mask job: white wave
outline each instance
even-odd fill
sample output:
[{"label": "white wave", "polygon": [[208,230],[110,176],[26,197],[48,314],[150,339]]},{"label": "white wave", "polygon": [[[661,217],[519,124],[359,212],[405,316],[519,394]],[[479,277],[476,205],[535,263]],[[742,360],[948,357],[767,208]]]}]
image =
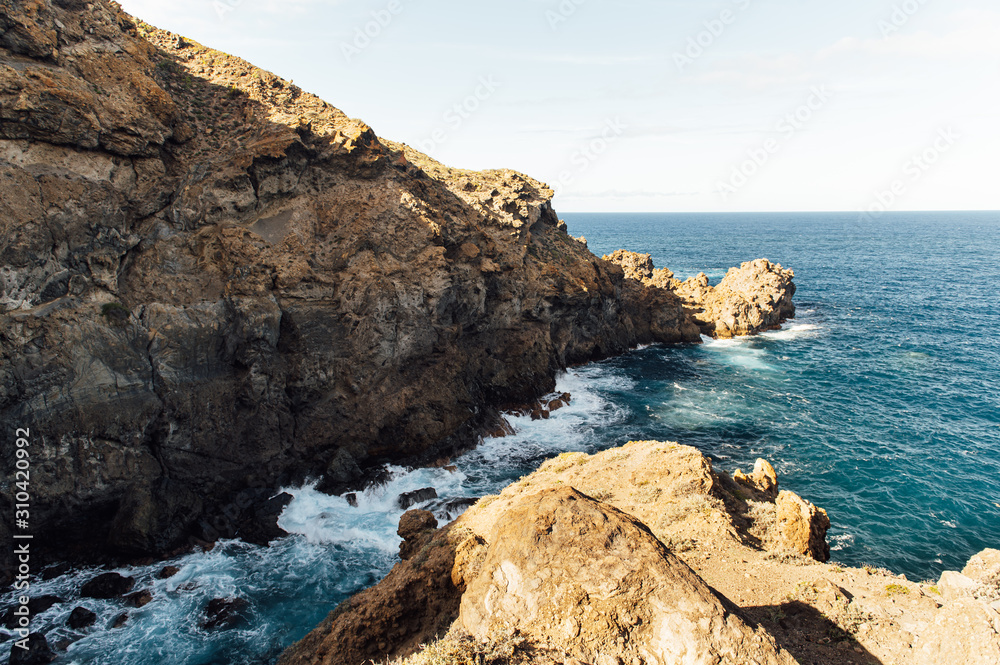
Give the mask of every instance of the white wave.
[{"label": "white wave", "polygon": [[846,534],[841,534],[830,537],[831,544],[830,547],[831,551],[840,551],[852,547],[854,543],[855,539],[853,534],[844,533]]},{"label": "white wave", "polygon": [[819,324],[803,323],[788,326],[779,330],[768,331],[761,333],[761,336],[771,339],[778,340],[792,340],[804,337],[811,337],[817,335],[822,328]]}]

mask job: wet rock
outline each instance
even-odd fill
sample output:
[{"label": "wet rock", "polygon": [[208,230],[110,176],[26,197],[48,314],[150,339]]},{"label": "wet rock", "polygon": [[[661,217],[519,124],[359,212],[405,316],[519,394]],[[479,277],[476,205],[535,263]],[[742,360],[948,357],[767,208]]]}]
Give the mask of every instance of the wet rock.
[{"label": "wet rock", "polygon": [[126,595],[123,600],[126,605],[135,608],[140,608],[152,601],[153,596],[151,591],[147,589],[143,590]]},{"label": "wet rock", "polygon": [[344,495],[344,497],[350,507],[358,508],[358,502],[357,493],[351,492],[353,493],[348,493]]},{"label": "wet rock", "polygon": [[112,524],[109,543],[115,549],[137,556],[150,555],[168,550],[182,541],[203,509],[201,498],[188,485],[172,480],[159,478],[151,482],[135,482],[127,488],[120,502]]},{"label": "wet rock", "polygon": [[216,598],[209,602],[204,611],[205,618],[202,623],[202,628],[206,630],[227,629],[235,627],[246,620],[245,614],[250,604],[243,598]]},{"label": "wet rock", "polygon": [[437,501],[432,501],[426,506],[426,510],[445,521],[450,521],[456,518],[471,506],[477,502],[478,498],[464,497],[452,498]]},{"label": "wet rock", "polygon": [[96,613],[82,606],[77,606],[71,613],[67,621],[67,625],[71,628],[77,630],[92,626],[96,621],[97,617]]},{"label": "wet rock", "polygon": [[135,578],[127,577],[115,572],[108,572],[100,575],[84,584],[81,590],[81,596],[86,598],[105,599],[118,598],[131,591],[135,584]]},{"label": "wet rock", "polygon": [[245,541],[263,546],[270,544],[274,540],[286,536],[286,532],[278,526],[278,520],[285,508],[293,499],[292,495],[284,492],[276,494],[271,490],[251,490],[244,494],[244,501],[249,506],[244,512],[237,531],[236,535]]},{"label": "wet rock", "polygon": [[829,546],[826,540],[826,534],[830,526],[830,522],[825,510],[817,507],[792,492],[780,491],[776,499],[778,528],[778,550],[809,556],[819,561],[829,561]]},{"label": "wet rock", "polygon": [[123,612],[115,617],[110,626],[110,629],[116,629],[121,627],[125,625],[129,618],[129,612]]},{"label": "wet rock", "polygon": [[180,570],[179,566],[169,565],[164,567],[158,572],[157,577],[159,579],[167,579],[172,577],[177,574]]},{"label": "wet rock", "polygon": [[[30,616],[34,617],[46,611],[55,605],[64,602],[60,597],[52,595],[44,595],[29,598],[28,606]],[[17,606],[10,608],[4,616],[4,624],[8,629],[17,627],[18,617],[15,613]]]},{"label": "wet rock", "polygon": [[32,633],[27,638],[27,649],[19,648],[15,642],[11,647],[9,665],[46,665],[54,661],[56,656],[49,646],[45,637],[38,633]]},{"label": "wet rock", "polygon": [[401,494],[397,499],[397,503],[398,507],[405,510],[411,506],[429,501],[438,497],[437,492],[435,488],[424,488]]}]

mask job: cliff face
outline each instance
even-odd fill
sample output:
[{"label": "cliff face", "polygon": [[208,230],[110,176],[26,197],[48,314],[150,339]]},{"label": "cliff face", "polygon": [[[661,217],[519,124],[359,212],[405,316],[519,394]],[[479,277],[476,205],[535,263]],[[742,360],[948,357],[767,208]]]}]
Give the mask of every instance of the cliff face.
[{"label": "cliff face", "polygon": [[567,235],[550,205],[551,189],[512,170],[473,172],[447,168],[406,146],[379,139],[371,129],[295,86],[242,61],[134,20],[110,2],[1,0],[0,25],[0,421],[32,430],[32,529],[66,555],[78,544],[133,555],[159,554],[195,539],[257,534],[260,514],[273,515],[270,489],[310,473],[335,490],[358,480],[364,465],[391,459],[435,459],[468,439],[506,403],[526,401],[553,388],[555,372],[568,364],[618,353],[640,343],[697,341],[700,330],[675,292],[644,287]]},{"label": "cliff face", "polygon": [[259,491],[297,475],[328,472],[331,487],[356,479],[364,461],[439,455],[488,420],[493,406],[525,400],[552,388],[554,372],[568,364],[624,351],[637,343],[690,341],[698,336],[677,298],[660,298],[652,310],[624,298],[622,273],[564,233],[549,203],[552,191],[512,171],[469,172],[447,168],[402,145],[380,140],[370,128],[292,85],[231,57],[139,23],[104,1],[89,5],[5,0],[0,15],[0,303],[0,420],[32,429],[34,529],[60,534],[60,545],[109,540],[111,548],[137,554],[162,552],[192,535],[206,539],[241,531]]}]

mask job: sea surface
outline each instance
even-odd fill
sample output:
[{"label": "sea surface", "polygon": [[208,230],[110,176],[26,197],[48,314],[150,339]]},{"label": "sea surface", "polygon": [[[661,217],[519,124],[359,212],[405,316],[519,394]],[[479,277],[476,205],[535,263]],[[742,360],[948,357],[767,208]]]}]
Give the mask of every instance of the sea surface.
[{"label": "sea surface", "polygon": [[[97,571],[78,571],[32,585],[33,595],[54,594],[65,600],[33,620],[52,644],[72,640],[58,662],[86,664],[185,665],[273,663],[283,648],[309,631],[340,601],[381,579],[396,561],[399,493],[434,486],[443,499],[428,506],[443,520],[450,518],[444,499],[492,494],[562,451],[598,451],[635,439],[673,440],[701,448],[719,470],[748,469],[759,456],[774,463],[780,483],[830,512],[832,559],[848,565],[874,564],[916,580],[935,579],[943,569],[960,569],[971,554],[1000,543],[1000,213],[893,213],[865,222],[855,214],[803,214],[565,214],[572,235],[585,236],[596,255],[623,248],[651,253],[657,266],[671,268],[681,279],[704,271],[715,284],[730,266],[764,256],[796,271],[798,316],[781,330],[746,339],[673,347],[649,346],[615,359],[574,368],[559,378],[558,390],[573,393],[573,403],[546,420],[512,419],[516,435],[487,441],[457,461],[458,471],[393,469],[393,480],[360,496],[358,508],[308,487],[296,488],[280,523],[292,535],[264,548],[227,540],[212,550],[147,567],[119,569],[153,590],[153,602],[130,612],[124,627],[109,629],[123,609],[116,601],[78,600],[77,589]],[[217,596],[248,600],[244,623],[228,630],[202,630],[204,605]],[[79,604],[99,613],[95,628],[76,632],[64,626],[70,611]],[[180,573],[164,581],[155,577],[167,563],[180,566]],[[4,638],[0,654],[7,655],[11,642]]]}]

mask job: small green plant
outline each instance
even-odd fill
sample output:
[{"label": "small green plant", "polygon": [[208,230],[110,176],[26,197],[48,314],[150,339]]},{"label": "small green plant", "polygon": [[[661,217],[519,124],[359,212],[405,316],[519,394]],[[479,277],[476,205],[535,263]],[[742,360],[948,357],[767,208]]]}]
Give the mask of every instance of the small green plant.
[{"label": "small green plant", "polygon": [[910,593],[909,588],[903,585],[893,583],[886,585],[885,590],[886,595],[890,597],[897,595],[906,595]]}]

